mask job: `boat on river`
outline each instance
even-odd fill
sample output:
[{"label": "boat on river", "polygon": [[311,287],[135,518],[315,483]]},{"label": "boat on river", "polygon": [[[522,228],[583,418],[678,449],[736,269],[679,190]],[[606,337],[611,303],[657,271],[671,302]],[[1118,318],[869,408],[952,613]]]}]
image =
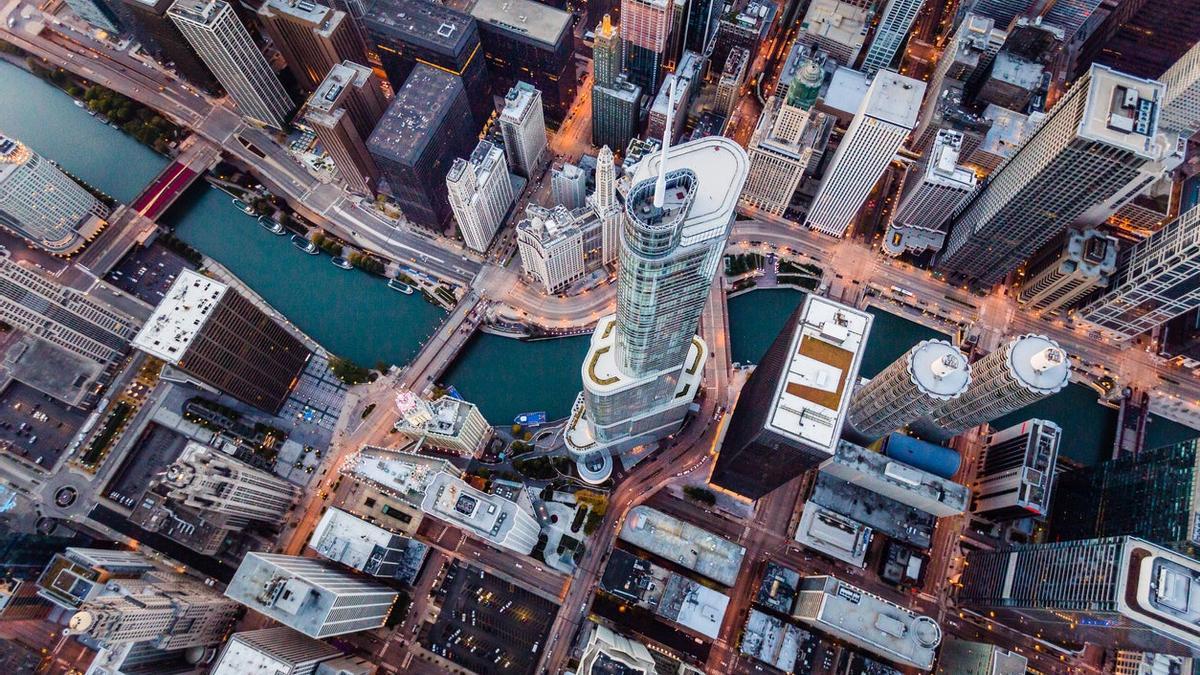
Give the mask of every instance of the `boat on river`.
[{"label": "boat on river", "polygon": [[232,201],[234,205],[245,213],[249,215],[254,215],[254,210],[250,206],[240,199],[234,198]]},{"label": "boat on river", "polygon": [[277,235],[282,235],[286,234],[286,230],[282,224],[264,215],[263,216],[259,216],[258,221],[265,229]]},{"label": "boat on river", "polygon": [[315,255],[319,253],[319,250],[313,242],[300,235],[296,234],[291,237],[291,242],[300,250],[310,255]]},{"label": "boat on river", "polygon": [[388,287],[392,289],[403,293],[407,295],[413,294],[414,290],[410,285],[397,279],[392,279],[388,281]]},{"label": "boat on river", "polygon": [[73,101],[76,107],[83,108],[85,107],[85,104],[80,100],[76,99]]},{"label": "boat on river", "polygon": [[353,265],[345,258],[340,256],[334,256],[331,261],[334,265],[340,268],[347,270],[353,269]]},{"label": "boat on river", "polygon": [[514,419],[514,423],[526,427],[538,427],[546,423],[547,414],[545,411],[538,411],[519,414]]}]

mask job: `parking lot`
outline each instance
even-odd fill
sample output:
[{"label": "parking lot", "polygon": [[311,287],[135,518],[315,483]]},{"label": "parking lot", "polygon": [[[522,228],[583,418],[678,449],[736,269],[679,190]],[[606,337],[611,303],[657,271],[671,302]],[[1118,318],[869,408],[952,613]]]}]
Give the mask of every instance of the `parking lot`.
[{"label": "parking lot", "polygon": [[549,630],[557,610],[554,604],[519,587],[489,575],[474,567],[455,563],[450,567],[438,593],[442,608],[436,623],[422,632],[421,643],[428,650],[477,673],[533,673],[549,636]]},{"label": "parking lot", "polygon": [[0,395],[0,442],[6,451],[48,471],[54,467],[76,432],[87,418],[81,410],[69,407],[29,386],[13,381]]},{"label": "parking lot", "polygon": [[152,305],[156,305],[160,302],[180,271],[191,267],[182,257],[160,245],[152,245],[148,248],[136,248],[125,257],[104,279],[112,285]]}]

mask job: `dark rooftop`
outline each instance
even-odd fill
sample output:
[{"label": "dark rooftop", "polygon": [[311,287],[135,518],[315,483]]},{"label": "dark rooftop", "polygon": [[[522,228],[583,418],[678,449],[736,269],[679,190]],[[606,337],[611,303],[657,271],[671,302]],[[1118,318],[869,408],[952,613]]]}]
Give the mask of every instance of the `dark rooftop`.
[{"label": "dark rooftop", "polygon": [[425,0],[375,0],[366,11],[363,20],[368,29],[375,34],[389,35],[407,43],[442,53],[457,55],[467,48],[477,31],[471,16],[446,6]]},{"label": "dark rooftop", "polygon": [[418,63],[394,98],[369,138],[367,144],[370,152],[410,166],[416,163],[446,116],[452,112],[453,103],[463,89],[462,80],[455,75],[424,63]]}]

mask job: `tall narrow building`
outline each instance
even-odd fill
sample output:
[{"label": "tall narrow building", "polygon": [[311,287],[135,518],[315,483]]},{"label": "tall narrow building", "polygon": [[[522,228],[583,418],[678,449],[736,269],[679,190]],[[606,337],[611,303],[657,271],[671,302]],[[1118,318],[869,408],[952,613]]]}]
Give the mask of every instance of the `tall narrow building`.
[{"label": "tall narrow building", "polygon": [[971,382],[971,367],[960,350],[943,340],[923,340],[908,351],[865,384],[856,390],[850,403],[848,421],[851,427],[865,438],[873,440],[905,426],[929,414],[935,407],[964,393]]},{"label": "tall narrow building", "polygon": [[518,82],[506,94],[503,108],[498,118],[510,167],[516,173],[531,180],[535,177],[546,159],[548,142],[542,105],[541,93],[527,82]]},{"label": "tall narrow building", "polygon": [[308,0],[267,0],[258,8],[257,17],[275,46],[279,50],[301,90],[311,92],[322,82],[332,67],[345,61],[366,62],[366,48],[360,33],[353,24],[353,18],[342,11]]},{"label": "tall narrow building", "polygon": [[622,149],[637,135],[642,88],[630,81],[622,71],[621,38],[619,28],[613,24],[609,15],[605,14],[601,23],[596,29],[593,53],[592,128],[592,141],[594,145]]},{"label": "tall narrow building", "polygon": [[224,0],[177,0],[167,12],[191,45],[232,98],[243,116],[268,127],[284,129],[289,117],[295,106],[274,72],[229,4]]},{"label": "tall narrow building", "polygon": [[668,58],[668,48],[675,15],[675,0],[621,0],[620,12],[622,48],[622,69],[627,73],[630,80],[645,92],[656,92],[661,84]]},{"label": "tall narrow building", "polygon": [[1158,113],[1164,90],[1158,82],[1131,77],[1097,65],[1055,104],[1040,127],[1022,143],[1012,156],[991,173],[971,201],[955,216],[945,247],[937,261],[938,268],[951,277],[986,287],[995,285],[1091,207],[1104,202],[1137,178],[1145,164],[1161,160],[1175,145],[1158,132]]},{"label": "tall narrow building", "polygon": [[189,442],[179,457],[167,470],[163,482],[168,491],[168,497],[188,506],[227,515],[242,521],[256,520],[271,523],[281,523],[301,493],[297,486],[260,469],[251,466],[226,454],[195,442]]},{"label": "tall narrow building", "polygon": [[384,112],[387,104],[378,79],[370,68],[347,61],[333,66],[308,101],[305,110],[305,119],[315,132],[323,147],[332,160],[342,181],[353,191],[366,195],[374,195],[380,177],[379,170],[366,146],[365,141]]},{"label": "tall narrow building", "polygon": [[836,238],[844,235],[877,182],[915,125],[925,87],[925,83],[884,69],[877,74],[826,170],[824,178],[805,219],[805,226]]},{"label": "tall narrow building", "polygon": [[56,255],[70,255],[81,249],[106,226],[109,213],[108,207],[48,160],[36,153],[16,139],[0,134],[0,226],[21,237],[31,244]]},{"label": "tall narrow building", "polygon": [[615,173],[616,169],[614,157],[611,149],[605,144],[598,153],[594,180],[595,189],[588,199],[588,203],[601,222],[602,238],[602,264],[611,264],[617,260],[620,244],[620,233],[623,221],[622,208],[617,195]]},{"label": "tall narrow building", "polygon": [[1049,515],[1062,430],[1056,423],[1046,420],[1030,419],[1006,429],[992,433],[988,438],[974,488],[975,497],[974,512],[978,515],[997,521],[1030,517],[1043,518]]},{"label": "tall narrow building", "polygon": [[1116,268],[1118,245],[1117,239],[1094,229],[1067,231],[1061,246],[1054,246],[1045,258],[1030,262],[1030,271],[1022,284],[1018,299],[1021,304],[1038,311],[1049,312],[1070,309],[1074,304],[1096,291],[1107,287],[1111,276]]},{"label": "tall narrow building", "polygon": [[478,24],[483,54],[488,64],[489,77],[496,91],[505,91],[524,81],[539,91],[539,102],[547,119],[557,126],[566,119],[574,102],[578,85],[574,44],[575,15],[566,10],[565,3],[545,3],[534,0],[477,0],[471,4],[470,12]]},{"label": "tall narrow building", "polygon": [[875,31],[874,36],[862,63],[861,70],[872,75],[882,69],[889,69],[909,34],[915,19],[923,4],[923,0],[888,0]]},{"label": "tall narrow building", "polygon": [[962,204],[968,200],[976,188],[976,177],[973,171],[958,163],[964,134],[949,130],[939,130],[923,164],[913,170],[906,180],[903,194],[888,226],[883,247],[889,254],[898,255],[906,250],[918,253],[927,250],[937,250],[943,245],[948,221]]},{"label": "tall narrow building", "polygon": [[1195,8],[1190,0],[1116,0],[1110,12],[1079,47],[1068,76],[1069,80],[1076,79],[1086,73],[1094,62],[1138,77],[1158,78],[1200,40],[1200,14],[1190,10]]},{"label": "tall narrow building", "polygon": [[181,576],[173,580],[161,580],[142,588],[132,583],[127,594],[107,594],[84,603],[71,618],[63,634],[85,636],[106,648],[111,648],[130,643],[149,643],[161,651],[208,647],[221,643],[242,611],[237,604],[200,583]]},{"label": "tall narrow building", "polygon": [[480,141],[468,159],[456,159],[445,177],[450,204],[458,224],[459,232],[468,248],[481,253],[486,252],[493,238],[504,223],[505,218],[514,203],[515,196],[504,153],[501,148],[487,141]]},{"label": "tall narrow building", "polygon": [[1160,79],[1165,88],[1165,92],[1159,124],[1162,129],[1176,133],[1182,138],[1187,139],[1200,130],[1200,40],[1190,49],[1164,73]]}]

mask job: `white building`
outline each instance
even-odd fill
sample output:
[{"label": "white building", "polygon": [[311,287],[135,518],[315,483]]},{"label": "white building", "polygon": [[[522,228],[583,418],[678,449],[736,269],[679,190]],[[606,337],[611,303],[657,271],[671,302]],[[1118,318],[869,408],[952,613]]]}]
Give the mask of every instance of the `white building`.
[{"label": "white building", "polygon": [[347,460],[340,470],[342,474],[364,482],[381,492],[405,504],[419,508],[428,486],[439,472],[456,473],[454,466],[447,459],[382,448],[365,446]]},{"label": "white building", "polygon": [[848,420],[852,428],[866,438],[875,439],[901,428],[927,415],[934,407],[965,392],[971,380],[971,367],[963,353],[945,340],[922,340],[864,385],[856,390],[851,401]]},{"label": "white building", "polygon": [[974,171],[958,163],[963,135],[957,131],[939,130],[924,164],[907,177],[904,192],[889,224],[883,247],[889,254],[898,255],[906,250],[916,252],[939,249],[944,242],[947,222],[975,191],[977,181]]},{"label": "white building", "polygon": [[925,86],[924,82],[903,76],[889,70],[883,70],[876,74],[867,94],[836,151],[806,218],[805,225],[820,232],[838,237],[843,236],[873,188],[915,125]]},{"label": "white building", "polygon": [[426,545],[401,536],[339,508],[330,507],[325,511],[309,539],[309,547],[324,557],[371,576],[412,582],[428,550]]},{"label": "white building", "polygon": [[865,560],[873,533],[870,527],[823,507],[815,502],[807,501],[803,506],[801,520],[796,529],[794,540],[803,546],[860,568],[865,566]]},{"label": "white building", "polygon": [[1160,112],[1159,125],[1162,130],[1176,133],[1182,138],[1189,138],[1200,129],[1200,42],[1190,48],[1186,53],[1161,76],[1160,80],[1165,88],[1162,107]]},{"label": "white building", "polygon": [[457,477],[443,472],[435,475],[428,487],[421,507],[424,512],[461,528],[472,535],[504,548],[526,555],[530,554],[536,545],[541,529],[532,511],[532,505],[524,491],[520,492],[519,502],[515,502],[496,495],[483,493]]},{"label": "white building", "polygon": [[491,437],[492,429],[474,404],[445,395],[434,401],[427,401],[410,391],[404,390],[396,395],[396,406],[401,415],[395,426],[397,431],[409,437],[460,455],[472,456],[482,450],[484,445]]},{"label": "white building", "polygon": [[299,495],[298,487],[278,477],[204,445],[189,441],[181,455],[168,469],[161,482],[168,488],[168,497],[190,507],[226,514],[245,521],[254,520],[278,523],[283,520]]},{"label": "white building", "polygon": [[598,154],[595,175],[595,190],[589,198],[589,204],[596,216],[601,222],[602,237],[601,256],[602,264],[607,265],[616,262],[620,247],[620,231],[624,221],[622,204],[618,199],[616,188],[615,165],[613,153],[608,146],[603,146]]},{"label": "white building", "polygon": [[873,74],[880,70],[889,68],[907,37],[917,14],[923,4],[923,0],[889,0],[885,7],[871,43],[862,64],[862,71]]},{"label": "white building", "polygon": [[302,634],[284,625],[262,629],[235,633],[230,639],[212,669],[210,675],[314,675],[319,664],[342,656],[342,652],[329,644]]},{"label": "white building", "polygon": [[499,115],[499,120],[509,165],[514,172],[526,178],[532,178],[539,171],[547,153],[547,137],[540,91],[527,82],[519,82],[506,93],[504,106]]},{"label": "white building", "polygon": [[173,579],[165,578],[166,572],[159,577],[146,584],[131,581],[127,589],[110,589],[104,594],[85,602],[70,619],[64,634],[84,636],[109,649],[131,643],[149,643],[159,650],[176,650],[219,645],[241,612],[238,605],[197,581],[178,575]]},{"label": "white building", "polygon": [[974,513],[994,520],[1007,520],[1030,517],[1048,516],[1062,430],[1056,423],[1046,420],[1030,419],[1003,430],[992,433],[988,438],[974,490],[975,494]]},{"label": "white building", "polygon": [[1068,309],[1093,291],[1107,287],[1110,277],[1116,269],[1118,246],[1117,239],[1094,229],[1074,230],[1066,233],[1066,240],[1061,248],[1054,251],[1053,257],[1041,264],[1033,264],[1022,285],[1018,300],[1022,305],[1045,312]]},{"label": "white building", "polygon": [[602,675],[615,672],[627,675],[654,675],[656,671],[656,664],[646,646],[635,640],[616,633],[604,626],[594,623],[590,623],[592,629],[580,659],[577,671],[580,675]]},{"label": "white building", "polygon": [[487,141],[479,141],[468,160],[455,159],[446,177],[449,202],[459,227],[460,233],[467,247],[481,253],[485,252],[502,225],[515,200],[515,195],[505,159],[505,153],[501,148]]},{"label": "white building", "polygon": [[56,255],[69,255],[79,250],[102,230],[109,214],[108,207],[46,159],[15,139],[0,134],[0,226],[25,239],[32,244]]},{"label": "white building", "polygon": [[313,638],[323,638],[382,627],[397,597],[396,592],[372,579],[346,571],[335,564],[324,560],[252,551],[245,556],[225,592],[226,596],[255,611]]},{"label": "white building", "polygon": [[970,505],[971,491],[965,486],[941,477],[904,464],[885,455],[842,440],[838,445],[836,453],[819,467],[822,472],[889,498],[895,501],[938,517],[946,517],[964,513]]},{"label": "white building", "polygon": [[110,550],[75,547],[68,547],[61,553],[55,555],[37,580],[38,595],[60,607],[70,610],[78,609],[83,603],[106,592],[110,581],[116,579],[141,579],[157,569],[153,563],[138,552],[126,550]]},{"label": "white building", "polygon": [[572,210],[585,206],[587,197],[587,173],[575,164],[566,163],[560,167],[553,169],[551,173],[551,185],[552,205],[565,207]]},{"label": "white building", "polygon": [[587,273],[584,245],[584,231],[575,215],[564,206],[559,206],[551,210],[532,205],[527,208],[527,216],[517,225],[517,242],[523,270],[550,294],[561,292]]},{"label": "white building", "polygon": [[209,68],[237,105],[243,116],[266,126],[284,130],[288,118],[295,105],[230,5],[224,0],[176,0],[167,13],[196,52]]},{"label": "white building", "polygon": [[828,54],[841,65],[850,66],[854,63],[864,43],[872,15],[868,10],[871,4],[849,0],[814,0],[809,5],[796,40],[803,45],[815,47]]}]

